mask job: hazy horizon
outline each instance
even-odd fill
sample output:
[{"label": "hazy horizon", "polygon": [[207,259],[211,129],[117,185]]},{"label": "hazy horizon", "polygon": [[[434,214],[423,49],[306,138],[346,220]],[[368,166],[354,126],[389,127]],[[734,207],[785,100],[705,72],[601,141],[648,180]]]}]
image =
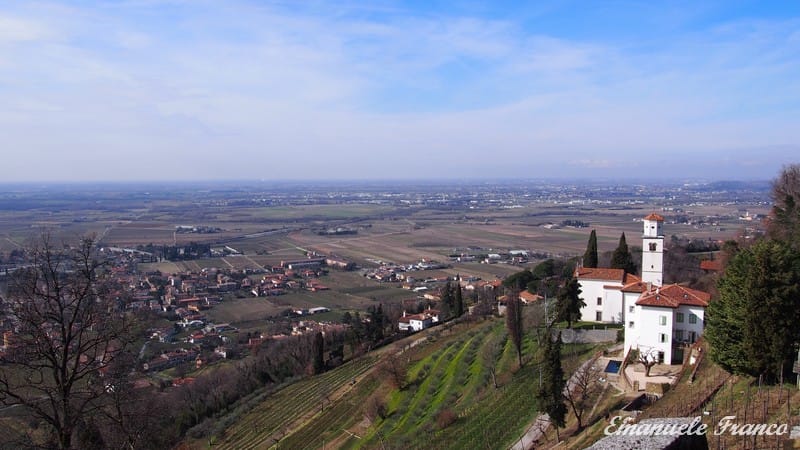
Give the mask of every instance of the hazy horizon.
[{"label": "hazy horizon", "polygon": [[77,1],[11,1],[0,6],[0,128],[4,183],[212,181],[290,181],[548,179],[677,180],[770,180],[800,152],[800,3],[754,1],[653,4],[649,2],[588,4],[577,2],[545,1],[530,5],[513,2],[361,2],[203,1],[163,0]]}]

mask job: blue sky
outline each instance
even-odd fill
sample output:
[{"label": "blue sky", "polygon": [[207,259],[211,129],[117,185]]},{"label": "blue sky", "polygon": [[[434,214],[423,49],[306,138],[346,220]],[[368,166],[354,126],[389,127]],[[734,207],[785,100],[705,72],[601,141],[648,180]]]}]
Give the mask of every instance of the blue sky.
[{"label": "blue sky", "polygon": [[137,0],[48,2],[35,0],[0,2],[0,147],[4,181],[281,179],[574,178],[768,179],[775,176],[782,165],[798,161],[800,153],[800,2],[598,2],[276,1]]}]

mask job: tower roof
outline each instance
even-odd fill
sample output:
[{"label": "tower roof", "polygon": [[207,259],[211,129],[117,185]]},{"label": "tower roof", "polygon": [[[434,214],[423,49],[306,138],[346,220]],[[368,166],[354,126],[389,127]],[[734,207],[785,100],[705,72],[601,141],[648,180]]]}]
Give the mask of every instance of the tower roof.
[{"label": "tower roof", "polygon": [[644,218],[644,220],[657,221],[664,221],[664,217],[655,213],[652,213],[650,214]]}]

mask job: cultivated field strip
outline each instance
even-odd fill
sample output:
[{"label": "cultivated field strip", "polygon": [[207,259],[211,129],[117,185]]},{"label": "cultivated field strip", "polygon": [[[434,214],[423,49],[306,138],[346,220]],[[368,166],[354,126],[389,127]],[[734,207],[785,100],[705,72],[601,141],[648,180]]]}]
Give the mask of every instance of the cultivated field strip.
[{"label": "cultivated field strip", "polygon": [[493,328],[486,326],[460,336],[434,353],[416,363],[409,373],[413,383],[402,391],[397,392],[390,402],[390,414],[366,439],[358,441],[349,441],[350,446],[369,448],[378,444],[377,440],[383,438],[399,445],[415,448],[427,448],[432,443],[430,439],[437,427],[437,417],[442,410],[448,409],[455,413],[469,408],[472,401],[477,398],[476,392],[485,389],[488,378],[488,372],[481,362],[480,354],[484,347],[490,343]]},{"label": "cultivated field strip", "polygon": [[378,360],[374,357],[364,357],[348,363],[337,369],[290,385],[270,396],[263,402],[257,406],[226,432],[225,438],[215,447],[221,449],[239,450],[244,449],[268,448],[288,432],[284,429],[300,418],[320,408],[321,403],[371,368]]}]

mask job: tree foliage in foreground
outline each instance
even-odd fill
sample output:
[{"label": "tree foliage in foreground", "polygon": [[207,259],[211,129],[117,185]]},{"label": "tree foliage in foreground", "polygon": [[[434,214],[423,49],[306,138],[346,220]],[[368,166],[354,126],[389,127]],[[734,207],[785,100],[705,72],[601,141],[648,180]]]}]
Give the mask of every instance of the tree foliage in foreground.
[{"label": "tree foliage in foreground", "polygon": [[800,320],[800,256],[784,242],[773,240],[762,240],[747,248],[741,249],[733,256],[718,283],[719,298],[711,302],[707,311],[707,328],[704,334],[710,345],[710,355],[715,361],[728,370],[739,374],[764,375],[773,379],[790,367],[796,353],[796,343],[800,341],[800,329],[797,325]]},{"label": "tree foliage in foreground", "polygon": [[21,406],[47,427],[50,436],[47,446],[62,449],[98,444],[99,435],[98,426],[111,426],[121,424],[125,417],[115,407],[115,394],[124,388],[127,374],[134,363],[130,350],[134,334],[129,317],[118,309],[113,293],[101,277],[92,238],[83,239],[75,248],[56,244],[46,235],[39,244],[30,250],[32,266],[15,272],[9,284],[9,293],[2,306],[6,314],[16,325],[11,344],[0,359],[0,405]]}]

